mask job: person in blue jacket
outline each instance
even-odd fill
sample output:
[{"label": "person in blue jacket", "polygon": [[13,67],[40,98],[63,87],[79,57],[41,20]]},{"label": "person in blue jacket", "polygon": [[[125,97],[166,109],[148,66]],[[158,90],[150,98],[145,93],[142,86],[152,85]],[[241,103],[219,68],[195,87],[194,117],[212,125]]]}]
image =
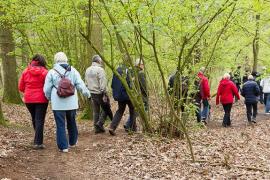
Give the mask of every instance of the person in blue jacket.
[{"label": "person in blue jacket", "polygon": [[254,80],[254,77],[251,75],[248,76],[248,81],[243,84],[241,95],[245,98],[245,102],[247,115],[248,122],[251,122],[256,123],[257,107],[257,105],[260,93],[260,89],[258,85]]},{"label": "person in blue jacket", "polygon": [[[78,131],[76,123],[76,111],[79,107],[78,104],[78,100],[77,89],[86,97],[90,98],[90,93],[80,76],[79,72],[74,68],[68,64],[68,59],[64,52],[57,52],[54,57],[55,63],[53,68],[48,73],[46,77],[44,86],[43,90],[47,99],[51,101],[51,104],[56,124],[56,132],[57,144],[60,152],[68,152],[68,148],[76,146],[78,138]],[[71,81],[71,83],[75,88],[75,94],[68,97],[60,97],[57,93],[57,88],[59,87],[59,83],[61,79],[60,74]],[[67,140],[66,133],[66,124],[67,122],[67,127],[69,140]]]},{"label": "person in blue jacket", "polygon": [[[113,76],[112,83],[111,88],[112,86],[113,96],[114,100],[118,102],[118,109],[116,112],[110,125],[109,132],[111,135],[115,135],[115,131],[118,126],[120,122],[126,107],[127,106],[129,107],[129,111],[130,121],[131,124],[135,124],[135,110],[133,105],[127,93],[125,88],[119,78],[114,74]],[[126,80],[129,86],[129,88],[131,88],[130,73],[128,68],[124,65],[120,65],[117,69],[117,71],[122,77],[126,77]]]}]

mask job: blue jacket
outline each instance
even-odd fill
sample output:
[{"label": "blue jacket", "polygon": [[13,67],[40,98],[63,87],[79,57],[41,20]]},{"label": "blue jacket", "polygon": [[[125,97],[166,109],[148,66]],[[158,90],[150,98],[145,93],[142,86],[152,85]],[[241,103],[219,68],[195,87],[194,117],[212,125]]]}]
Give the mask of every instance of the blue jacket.
[{"label": "blue jacket", "polygon": [[260,94],[260,89],[258,85],[255,81],[249,80],[246,82],[245,82],[242,88],[241,94],[245,99],[245,103],[254,103],[258,102],[258,97]]},{"label": "blue jacket", "polygon": [[[76,90],[74,95],[64,98],[58,96],[56,87],[57,87],[60,80],[60,76],[55,70],[51,69],[48,73],[46,77],[44,86],[43,90],[47,99],[51,101],[52,106],[52,110],[71,110],[78,109],[78,99],[77,90],[81,91],[83,95],[89,98],[90,97],[90,93],[89,91],[82,80],[79,73],[75,68],[71,67],[72,68],[68,70],[66,74],[66,77],[71,80],[71,83],[75,86]],[[62,74],[64,74],[68,65],[66,64],[56,64],[55,63],[54,68]]]},{"label": "blue jacket", "polygon": [[[128,95],[123,85],[118,77],[114,74],[113,77],[111,86],[112,88],[113,93],[113,97],[115,101],[125,101],[130,100]],[[117,72],[122,76],[124,72],[126,76],[126,80],[129,86],[130,86],[129,74],[128,70],[125,66],[121,66],[117,68]]]}]

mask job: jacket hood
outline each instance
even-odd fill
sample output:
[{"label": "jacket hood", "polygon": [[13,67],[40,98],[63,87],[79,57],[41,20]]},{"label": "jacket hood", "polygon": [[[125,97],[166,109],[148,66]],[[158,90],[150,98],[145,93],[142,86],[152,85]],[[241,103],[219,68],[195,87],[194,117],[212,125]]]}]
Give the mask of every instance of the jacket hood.
[{"label": "jacket hood", "polygon": [[71,71],[70,65],[66,63],[58,63],[54,64],[53,70],[54,69],[56,69],[59,73],[64,74],[69,66],[68,72],[69,71]]},{"label": "jacket hood", "polygon": [[200,72],[196,75],[201,78],[205,76],[204,75],[202,72]]},{"label": "jacket hood", "polygon": [[226,79],[222,79],[220,82],[221,87],[222,86],[226,86],[230,84],[231,82],[231,80]]},{"label": "jacket hood", "polygon": [[34,76],[39,76],[43,73],[45,68],[44,67],[39,65],[37,61],[32,61],[28,67],[28,71]]}]

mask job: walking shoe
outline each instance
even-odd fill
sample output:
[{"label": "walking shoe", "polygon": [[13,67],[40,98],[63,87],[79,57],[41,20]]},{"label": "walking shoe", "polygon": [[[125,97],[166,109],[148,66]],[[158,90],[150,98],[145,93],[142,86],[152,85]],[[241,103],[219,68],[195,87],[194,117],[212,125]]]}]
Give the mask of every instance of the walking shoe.
[{"label": "walking shoe", "polygon": [[205,126],[207,123],[205,119],[204,119],[200,122],[204,123]]},{"label": "walking shoe", "polygon": [[252,118],[251,122],[256,123],[256,118]]},{"label": "walking shoe", "polygon": [[109,127],[109,131],[110,135],[115,136],[116,134],[114,129],[110,128]]},{"label": "walking shoe", "polygon": [[77,146],[78,142],[78,141],[73,145],[69,145],[70,148],[75,148]]},{"label": "walking shoe", "polygon": [[35,144],[33,147],[33,149],[37,150],[41,149],[45,149],[45,145],[43,144],[39,145]]},{"label": "walking shoe", "polygon": [[126,132],[129,132],[129,127],[128,129],[127,125],[123,125],[124,128]]},{"label": "walking shoe", "polygon": [[60,150],[59,148],[59,152],[66,153],[68,153],[69,150],[68,149],[64,149]]}]

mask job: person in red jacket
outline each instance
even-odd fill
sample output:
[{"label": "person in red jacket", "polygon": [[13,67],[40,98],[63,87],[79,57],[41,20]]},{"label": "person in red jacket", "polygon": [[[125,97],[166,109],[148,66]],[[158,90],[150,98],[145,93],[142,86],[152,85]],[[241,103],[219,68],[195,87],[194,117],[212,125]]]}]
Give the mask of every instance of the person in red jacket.
[{"label": "person in red jacket", "polygon": [[[209,107],[210,93],[210,89],[208,79],[204,74],[205,69],[206,68],[202,67],[199,72],[198,75],[199,81],[200,99],[201,102],[199,102],[199,113],[197,113],[201,116],[198,118],[197,116],[198,121],[200,121],[200,120],[205,123],[206,123],[206,119],[208,118],[209,112]],[[203,107],[202,112],[201,109],[201,103],[202,101]]]},{"label": "person in red jacket", "polygon": [[34,149],[42,149],[46,146],[43,145],[43,132],[46,113],[46,112],[48,105],[48,101],[45,96],[43,89],[44,84],[46,75],[47,75],[46,62],[43,56],[42,56],[38,54],[33,57],[31,62],[28,66],[23,72],[20,78],[18,86],[19,87],[19,91],[23,93],[24,95],[23,100],[32,117],[32,121],[33,127],[35,131],[34,144]]},{"label": "person in red jacket", "polygon": [[218,87],[216,99],[216,104],[218,105],[221,101],[221,103],[223,106],[224,112],[225,112],[222,125],[225,127],[230,126],[231,124],[230,114],[233,102],[234,102],[234,95],[239,101],[240,99],[240,98],[237,87],[236,86],[230,79],[230,75],[227,73],[225,73],[222,80],[220,82]]}]

